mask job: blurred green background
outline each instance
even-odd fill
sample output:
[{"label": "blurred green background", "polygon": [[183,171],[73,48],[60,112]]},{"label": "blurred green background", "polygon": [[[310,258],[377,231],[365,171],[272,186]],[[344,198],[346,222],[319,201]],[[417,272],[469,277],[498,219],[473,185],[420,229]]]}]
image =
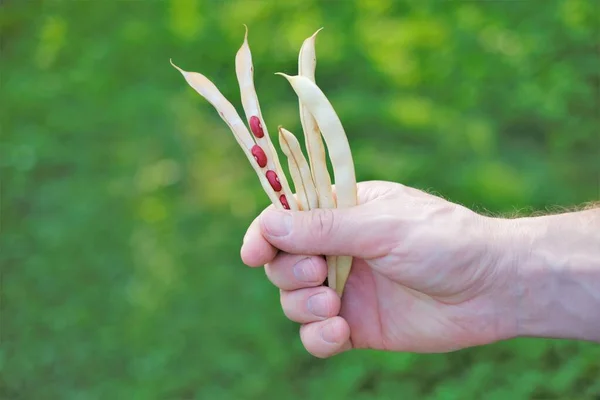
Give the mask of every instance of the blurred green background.
[{"label": "blurred green background", "polygon": [[479,211],[515,214],[579,204],[599,198],[599,2],[594,0],[486,1],[279,1],[114,1],[4,0],[1,6],[2,196],[0,399],[279,399],[600,399],[600,345],[567,341],[522,339],[441,355],[390,354],[368,351],[351,352],[328,360],[314,359],[302,349],[297,325],[285,319],[279,307],[279,294],[260,270],[243,267],[238,252],[246,227],[269,202],[236,142],[213,108],[192,90],[169,64],[170,56],[180,67],[208,75],[242,113],[233,62],[248,23],[258,95],[272,134],[279,123],[300,135],[296,96],[277,71],[295,74],[300,43],[319,27],[317,80],[343,121],[353,149],[358,180],[390,180],[432,191]]}]

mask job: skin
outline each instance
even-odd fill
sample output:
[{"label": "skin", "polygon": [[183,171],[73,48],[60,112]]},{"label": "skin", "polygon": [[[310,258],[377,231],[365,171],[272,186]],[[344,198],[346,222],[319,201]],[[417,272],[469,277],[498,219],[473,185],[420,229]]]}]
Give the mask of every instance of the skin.
[{"label": "skin", "polygon": [[[288,318],[301,324],[300,337],[308,352],[322,358],[355,348],[424,353],[446,352],[522,336],[550,337],[600,341],[600,231],[600,209],[535,218],[507,219],[488,217],[419,190],[390,182],[363,182],[358,185],[359,206],[341,209],[320,209],[303,212],[280,211],[269,207],[249,226],[241,251],[242,261],[252,267],[264,266],[268,279],[280,289],[282,309]],[[327,274],[326,262],[318,254],[353,255],[354,261],[342,300],[332,289],[321,285]]]}]

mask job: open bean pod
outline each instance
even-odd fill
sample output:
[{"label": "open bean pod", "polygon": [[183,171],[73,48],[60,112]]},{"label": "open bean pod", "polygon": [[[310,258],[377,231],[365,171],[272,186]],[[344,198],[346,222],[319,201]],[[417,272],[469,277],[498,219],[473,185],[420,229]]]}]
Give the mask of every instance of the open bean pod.
[{"label": "open bean pod", "polygon": [[268,130],[262,115],[254,83],[252,56],[248,42],[248,28],[244,25],[246,28],[243,44],[238,51],[235,58],[236,74],[238,80],[242,104],[249,125],[259,147],[263,151],[266,156],[269,173],[267,177],[273,188],[279,195],[281,204],[286,208],[294,210],[298,209],[296,201],[295,202],[285,174],[280,163],[277,152],[272,144]]},{"label": "open bean pod", "polygon": [[265,192],[275,207],[279,209],[285,209],[298,210],[298,204],[290,189],[286,176],[281,167],[276,150],[273,146],[261,113],[257,95],[254,85],[252,59],[247,40],[247,28],[244,43],[236,55],[236,71],[242,99],[242,103],[250,128],[251,134],[233,106],[210,80],[200,73],[185,71],[171,62],[172,66],[180,71],[188,83],[194,90],[211,103],[228,126],[249,160],[257,175]]},{"label": "open bean pod", "polygon": [[266,156],[262,150],[256,144],[252,136],[232,104],[227,100],[213,83],[203,75],[199,73],[185,71],[171,62],[174,67],[181,72],[187,82],[192,88],[209,102],[216,109],[223,120],[229,127],[257,175],[264,190],[275,207],[282,209],[284,208],[272,184],[269,180]]}]

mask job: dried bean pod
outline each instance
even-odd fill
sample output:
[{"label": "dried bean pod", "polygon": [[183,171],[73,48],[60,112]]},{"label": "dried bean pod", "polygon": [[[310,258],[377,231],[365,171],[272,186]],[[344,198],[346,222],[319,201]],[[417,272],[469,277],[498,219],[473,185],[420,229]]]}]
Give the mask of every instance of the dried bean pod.
[{"label": "dried bean pod", "polygon": [[[334,179],[336,187],[337,203],[337,208],[351,207],[357,205],[357,187],[353,160],[350,147],[343,126],[332,105],[318,86],[308,78],[301,76],[290,76],[278,73],[287,79],[302,102],[308,109],[315,119],[326,142],[334,173]],[[336,281],[336,292],[341,295],[351,268],[352,258],[347,256],[342,262],[342,257],[338,257],[338,261]]]},{"label": "dried bean pod", "polygon": [[[318,197],[318,208],[335,208],[336,206],[332,191],[331,180],[327,167],[326,160],[326,153],[319,128],[314,118],[306,107],[299,100],[299,109],[302,126],[305,138],[305,143],[309,160],[312,175],[315,185]],[[298,74],[307,78],[315,83],[316,58],[315,43],[316,39],[316,35],[320,32],[321,28],[303,42],[298,59]],[[326,256],[328,268],[328,284],[332,289],[336,290],[337,270],[337,256]]]},{"label": "dried bean pod", "polygon": [[[290,199],[294,199],[289,184],[279,161],[278,155],[272,143],[265,123],[262,115],[254,83],[252,57],[248,42],[248,30],[246,26],[246,32],[243,43],[237,53],[235,59],[236,73],[239,85],[242,104],[247,120],[250,125],[254,124],[256,128],[260,127],[261,131],[257,131],[258,135],[262,131],[262,137],[257,136],[257,142],[265,152],[267,156],[267,168],[274,171],[278,174],[283,193]],[[298,210],[298,206],[295,201],[291,201],[289,205],[292,210]],[[257,119],[258,123],[252,121],[256,121],[253,117]]]}]

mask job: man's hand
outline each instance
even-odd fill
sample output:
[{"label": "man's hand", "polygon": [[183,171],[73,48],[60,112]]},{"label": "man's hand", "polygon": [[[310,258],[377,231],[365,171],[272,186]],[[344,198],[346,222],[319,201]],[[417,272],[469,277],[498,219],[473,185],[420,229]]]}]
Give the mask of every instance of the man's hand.
[{"label": "man's hand", "polygon": [[[445,352],[522,335],[520,325],[527,314],[519,309],[527,298],[520,280],[524,275],[518,266],[533,252],[515,237],[519,234],[533,234],[512,221],[481,216],[468,209],[415,189],[388,182],[366,182],[359,184],[359,205],[348,209],[318,210],[303,212],[278,211],[270,207],[253,222],[245,237],[241,252],[242,259],[249,266],[265,266],[267,276],[281,291],[281,305],[287,317],[302,324],[300,331],[301,340],[308,351],[317,357],[327,357],[352,348],[366,348],[418,352]],[[322,285],[327,273],[324,255],[348,255],[356,257],[341,301],[334,291]]]},{"label": "man's hand", "polygon": [[[246,235],[242,249],[242,259],[248,266],[266,266],[267,277],[281,290],[281,305],[287,317],[302,324],[301,338],[308,351],[319,357],[325,357],[350,348],[370,348],[403,351],[442,352],[495,341],[515,334],[515,324],[510,312],[513,301],[508,294],[512,271],[499,270],[498,255],[489,240],[492,233],[491,221],[465,208],[420,191],[397,184],[382,182],[359,183],[359,205],[350,209],[320,210],[293,213],[268,209],[254,221]],[[355,259],[342,302],[332,289],[322,286],[328,270],[322,255],[353,255]]]}]

